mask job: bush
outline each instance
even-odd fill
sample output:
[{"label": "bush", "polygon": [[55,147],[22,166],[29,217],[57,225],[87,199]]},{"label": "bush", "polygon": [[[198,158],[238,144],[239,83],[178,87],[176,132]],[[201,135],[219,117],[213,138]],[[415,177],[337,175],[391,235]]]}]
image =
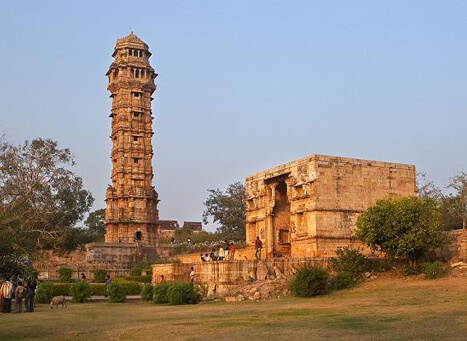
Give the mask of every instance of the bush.
[{"label": "bush", "polygon": [[143,288],[141,292],[141,297],[143,301],[152,301],[153,299],[153,286],[150,284],[146,284]]},{"label": "bush", "polygon": [[421,266],[422,270],[422,272],[425,276],[425,278],[430,279],[435,279],[440,278],[446,276],[447,272],[445,268],[443,263],[439,261],[437,261],[433,263],[426,263]]},{"label": "bush", "polygon": [[152,262],[144,262],[146,263],[142,263],[138,264],[132,268],[130,270],[130,276],[141,276],[142,272],[142,270],[146,270],[148,276],[149,274],[149,277],[152,273],[152,269],[151,266]]},{"label": "bush", "polygon": [[95,269],[94,271],[93,269],[93,274],[95,284],[96,283],[105,283],[106,280],[107,270],[103,269]]},{"label": "bush", "polygon": [[164,284],[158,284],[153,287],[153,303],[155,304],[159,304],[168,303],[167,292],[168,288],[168,284],[166,283],[162,283]]},{"label": "bush", "polygon": [[422,270],[420,265],[412,266],[408,264],[405,264],[403,268],[403,272],[405,276],[409,276],[421,274]]},{"label": "bush", "polygon": [[363,276],[364,273],[367,268],[367,258],[363,255],[359,249],[353,249],[349,247],[345,247],[337,250],[335,252],[338,257],[330,259],[330,264],[332,269],[337,272],[347,272],[351,274],[355,280],[360,280]]},{"label": "bush", "polygon": [[138,282],[139,283],[151,283],[152,277],[151,275],[148,275],[144,276],[131,276],[125,277],[125,280],[130,281]]},{"label": "bush", "polygon": [[126,299],[126,293],[125,288],[121,284],[113,282],[108,287],[108,291],[107,289],[109,302],[116,303],[120,302],[124,302]]},{"label": "bush", "polygon": [[329,278],[329,273],[321,267],[303,267],[298,270],[296,274],[292,279],[290,284],[290,288],[292,292],[295,296],[302,297],[309,297],[325,293],[327,289]]},{"label": "bush", "polygon": [[43,281],[38,286],[36,290],[35,298],[36,302],[41,303],[50,303],[54,295],[53,292],[53,282]]},{"label": "bush", "polygon": [[71,268],[65,267],[60,267],[58,270],[59,277],[59,281],[62,283],[70,283],[73,272]]},{"label": "bush", "polygon": [[141,274],[142,268],[138,265],[130,269],[130,276],[141,276]]},{"label": "bush", "polygon": [[199,303],[201,299],[201,295],[197,292],[191,282],[171,282],[167,290],[167,299],[169,304],[174,305],[191,304],[195,304]]},{"label": "bush", "polygon": [[378,250],[383,252],[393,258],[400,258],[412,261],[416,261],[420,259],[429,252],[449,242],[447,235],[442,230],[442,224],[437,200],[430,198],[411,196],[400,198],[390,198],[377,201],[375,205],[359,216],[356,223],[357,227],[356,236],[373,250]]},{"label": "bush", "polygon": [[143,286],[139,283],[134,281],[129,281],[124,279],[120,279],[116,278],[117,279],[113,279],[112,283],[117,283],[123,287],[125,291],[126,295],[139,295]]},{"label": "bush", "polygon": [[366,266],[367,271],[371,271],[380,272],[390,271],[392,269],[392,265],[390,261],[386,259],[382,259],[372,258],[368,259],[367,257],[367,268]]},{"label": "bush", "polygon": [[107,289],[106,285],[103,283],[91,283],[90,285],[91,291],[91,295],[94,296],[105,296],[107,293],[106,289]]},{"label": "bush", "polygon": [[[51,281],[43,281],[38,287],[36,291],[36,301],[39,303],[49,303],[54,296],[72,296],[71,291],[71,287],[75,284],[67,283],[54,283]],[[106,295],[106,288],[105,284],[101,283],[90,283],[89,286],[91,291],[90,296],[102,296]],[[77,282],[78,284],[83,282]]]},{"label": "bush", "polygon": [[70,289],[73,284],[69,283],[53,283],[52,288],[53,297],[54,296],[69,296],[70,290]]},{"label": "bush", "polygon": [[354,286],[357,282],[354,277],[353,274],[347,271],[339,271],[332,281],[332,288],[335,290],[340,290],[350,288]]},{"label": "bush", "polygon": [[81,281],[72,285],[69,291],[73,299],[73,301],[82,303],[83,302],[91,296],[92,291],[90,286],[87,282],[83,281]]}]

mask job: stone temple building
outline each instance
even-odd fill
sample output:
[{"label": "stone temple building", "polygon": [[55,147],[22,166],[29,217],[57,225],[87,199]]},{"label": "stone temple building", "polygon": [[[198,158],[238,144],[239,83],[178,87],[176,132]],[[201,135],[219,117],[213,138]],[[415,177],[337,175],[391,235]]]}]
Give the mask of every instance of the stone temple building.
[{"label": "stone temple building", "polygon": [[113,55],[114,60],[106,74],[109,80],[108,89],[111,94],[112,102],[111,115],[111,139],[112,143],[111,160],[112,164],[111,181],[106,193],[106,215],[105,222],[106,228],[105,243],[135,243],[154,246],[157,244],[158,216],[158,195],[152,184],[153,176],[152,160],[153,154],[152,142],[153,130],[152,123],[153,117],[151,108],[152,94],[156,90],[155,79],[158,75],[151,66],[149,62],[150,53],[147,45],[132,32],[128,36],[117,41]]},{"label": "stone temple building", "polygon": [[288,257],[315,257],[332,256],[337,248],[355,243],[353,239],[358,216],[379,199],[416,195],[415,166],[410,165],[319,155],[313,155],[246,177],[246,240],[248,249],[253,249],[255,240],[258,235],[263,243],[263,257],[283,256]]}]

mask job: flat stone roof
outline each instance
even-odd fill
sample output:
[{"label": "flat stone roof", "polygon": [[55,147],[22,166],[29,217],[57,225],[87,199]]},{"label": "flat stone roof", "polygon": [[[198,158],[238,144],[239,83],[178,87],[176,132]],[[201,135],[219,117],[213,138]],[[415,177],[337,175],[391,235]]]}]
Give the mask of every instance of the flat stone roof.
[{"label": "flat stone roof", "polygon": [[269,173],[274,173],[282,169],[285,173],[288,169],[296,166],[299,164],[308,163],[313,161],[322,162],[335,162],[353,164],[366,164],[367,166],[382,167],[386,168],[390,167],[393,168],[411,170],[415,171],[415,165],[399,163],[380,161],[360,159],[354,158],[335,156],[317,154],[313,154],[299,159],[297,159],[284,164],[280,165],[249,175],[246,179],[257,178],[265,175]]}]

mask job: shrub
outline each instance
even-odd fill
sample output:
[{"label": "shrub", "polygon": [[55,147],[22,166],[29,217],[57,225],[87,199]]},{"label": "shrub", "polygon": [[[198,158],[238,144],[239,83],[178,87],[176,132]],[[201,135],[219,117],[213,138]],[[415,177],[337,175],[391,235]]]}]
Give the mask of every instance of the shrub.
[{"label": "shrub", "polygon": [[335,290],[339,290],[349,288],[354,286],[357,282],[354,277],[353,274],[347,271],[339,271],[332,281],[332,288]]},{"label": "shrub", "polygon": [[355,280],[361,279],[367,267],[367,258],[363,255],[359,249],[353,249],[349,247],[345,247],[337,250],[335,252],[338,257],[330,259],[330,264],[332,269],[337,272],[347,272],[351,274]]},{"label": "shrub", "polygon": [[79,281],[72,285],[69,291],[73,299],[73,301],[82,303],[83,302],[91,296],[92,291],[90,286],[87,282],[83,281]]},{"label": "shrub", "polygon": [[197,292],[191,282],[171,282],[167,290],[167,299],[169,304],[174,305],[191,304],[195,304],[199,303],[201,299],[201,295]]},{"label": "shrub", "polygon": [[295,296],[302,297],[309,297],[321,294],[326,292],[328,284],[329,278],[329,273],[321,267],[303,267],[298,270],[296,274],[292,279],[290,284],[290,288],[292,292]]},{"label": "shrub", "polygon": [[425,276],[425,278],[430,279],[435,279],[443,277],[447,274],[447,272],[445,268],[443,263],[439,261],[435,261],[437,262],[430,263],[426,263],[421,266],[422,271]]},{"label": "shrub", "polygon": [[113,279],[112,283],[117,283],[121,285],[124,288],[126,295],[139,295],[143,286],[139,283],[134,281],[130,281],[123,279],[115,278],[117,279]]},{"label": "shrub", "polygon": [[53,297],[54,296],[69,296],[70,290],[70,289],[73,284],[69,283],[53,283],[52,288]]},{"label": "shrub", "polygon": [[141,274],[142,268],[138,265],[130,269],[130,276],[141,276]]},{"label": "shrub", "polygon": [[106,290],[107,288],[105,284],[103,283],[91,283],[90,285],[91,291],[91,295],[94,296],[104,296],[107,294]]},{"label": "shrub", "polygon": [[156,304],[168,303],[167,292],[168,288],[168,284],[166,283],[162,283],[164,284],[158,284],[153,287],[153,303]]},{"label": "shrub", "polygon": [[145,270],[147,275],[151,275],[152,274],[152,270],[151,266],[152,262],[145,262],[143,263],[137,264],[137,265],[130,269],[130,276],[141,276],[142,272],[142,270]]},{"label": "shrub", "polygon": [[95,269],[94,271],[93,269],[93,274],[95,284],[96,283],[105,283],[107,272],[107,270],[103,269]]},{"label": "shrub", "polygon": [[412,265],[406,264],[403,268],[403,272],[405,276],[409,276],[416,275],[420,274],[422,270],[420,265],[410,266]]},{"label": "shrub", "polygon": [[116,303],[120,302],[124,302],[126,299],[126,293],[125,288],[121,284],[113,282],[108,286],[107,290],[109,302]]},{"label": "shrub", "polygon": [[41,303],[50,303],[53,296],[54,296],[53,291],[53,282],[43,281],[38,286],[36,290],[35,298],[36,302]]},{"label": "shrub", "polygon": [[367,257],[367,268],[366,266],[367,271],[371,271],[380,272],[388,271],[392,269],[392,265],[390,261],[386,259],[382,259],[372,258],[368,259]]},{"label": "shrub", "polygon": [[145,285],[141,291],[141,297],[143,301],[152,301],[153,297],[153,286],[149,283]]},{"label": "shrub", "polygon": [[70,283],[73,272],[71,268],[65,267],[60,267],[58,270],[59,277],[59,281],[62,283]]},{"label": "shrub", "polygon": [[125,277],[125,280],[130,281],[138,282],[139,283],[151,283],[152,277],[151,275],[148,275],[144,276],[131,276]]},{"label": "shrub", "polygon": [[434,199],[421,197],[412,196],[401,198],[391,198],[377,201],[375,205],[359,216],[356,223],[357,227],[356,236],[373,250],[378,250],[383,252],[392,257],[396,257],[412,261],[416,261],[420,259],[428,252],[437,248],[449,242],[447,235],[442,231],[442,227],[438,202]]}]

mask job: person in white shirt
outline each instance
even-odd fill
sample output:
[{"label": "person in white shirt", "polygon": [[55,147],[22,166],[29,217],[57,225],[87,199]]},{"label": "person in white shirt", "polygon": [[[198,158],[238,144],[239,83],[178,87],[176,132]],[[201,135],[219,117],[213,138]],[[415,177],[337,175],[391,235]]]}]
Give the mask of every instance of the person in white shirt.
[{"label": "person in white shirt", "polygon": [[219,252],[219,261],[220,261],[224,260],[225,256],[225,251],[223,247],[220,247]]},{"label": "person in white shirt", "polygon": [[191,267],[190,278],[190,279],[193,284],[194,280],[195,273],[194,271],[194,267]]},{"label": "person in white shirt", "polygon": [[13,293],[13,286],[12,282],[7,280],[3,284],[1,288],[2,294],[3,294],[3,298],[2,313],[11,313],[11,301]]}]

